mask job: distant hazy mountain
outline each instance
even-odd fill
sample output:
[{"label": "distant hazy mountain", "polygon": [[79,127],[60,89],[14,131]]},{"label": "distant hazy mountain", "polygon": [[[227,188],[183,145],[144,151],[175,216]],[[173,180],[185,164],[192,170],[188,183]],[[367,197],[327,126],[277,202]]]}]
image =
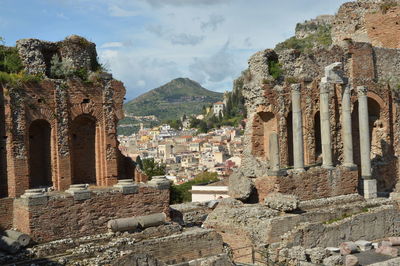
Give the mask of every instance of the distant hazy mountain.
[{"label": "distant hazy mountain", "polygon": [[187,78],[177,78],[160,87],[154,89],[128,102],[124,105],[124,109],[128,114],[138,116],[154,115],[161,120],[178,119],[185,114],[188,116],[192,114],[200,114],[203,106],[219,101],[223,100],[223,93],[219,93],[207,90],[198,83]]}]

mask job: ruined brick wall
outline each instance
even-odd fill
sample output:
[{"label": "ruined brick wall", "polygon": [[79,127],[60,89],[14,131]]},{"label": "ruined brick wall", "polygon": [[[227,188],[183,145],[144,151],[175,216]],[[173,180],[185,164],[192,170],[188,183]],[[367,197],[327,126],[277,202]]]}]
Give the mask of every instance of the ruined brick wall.
[{"label": "ruined brick wall", "polygon": [[46,202],[35,205],[24,199],[15,199],[14,210],[14,227],[28,234],[37,242],[44,242],[69,237],[76,237],[96,234],[107,231],[106,225],[109,220],[117,218],[122,218],[164,212],[168,215],[169,211],[169,190],[161,190],[148,186],[140,186],[138,193],[125,195],[120,192],[108,190],[110,189],[93,191],[90,199],[82,200],[74,200],[74,197],[66,193],[55,193],[49,196]]},{"label": "ruined brick wall", "polygon": [[13,199],[11,198],[1,198],[0,201],[0,231],[3,229],[9,229],[12,227],[13,221]]},{"label": "ruined brick wall", "polygon": [[[118,178],[134,178],[131,162],[119,156],[116,127],[119,119],[123,118],[122,106],[125,93],[125,89],[122,83],[113,79],[111,75],[102,71],[97,63],[95,45],[81,37],[73,35],[60,42],[49,42],[32,39],[17,40],[17,48],[25,69],[26,73],[42,75],[45,79],[38,83],[27,83],[16,85],[2,84],[0,102],[4,103],[4,110],[0,110],[0,121],[5,128],[0,128],[2,139],[0,146],[0,196],[18,197],[30,188],[53,186],[55,190],[63,191],[72,184],[87,183],[103,186],[110,186],[116,183]],[[51,61],[55,55],[59,56],[61,63],[67,63],[72,70],[87,72],[87,80],[79,76],[75,75],[54,79]]]},{"label": "ruined brick wall", "polygon": [[378,47],[395,48],[400,48],[400,39],[398,32],[400,29],[400,22],[399,18],[400,10],[400,1],[393,1],[367,1],[354,1],[343,4],[339,9],[334,21],[332,31],[332,37],[334,44],[341,44],[346,39],[351,39],[357,42],[365,42],[370,43],[374,46]]},{"label": "ruined brick wall", "polygon": [[174,264],[187,261],[201,257],[211,256],[223,253],[223,242],[221,236],[216,232],[212,230],[203,230],[195,229],[176,235],[165,238],[150,240],[146,240],[136,244],[132,248],[133,252],[137,254],[143,253],[151,255],[168,264]]},{"label": "ruined brick wall", "polygon": [[349,194],[357,193],[358,181],[358,171],[350,171],[339,167],[337,167],[333,170],[328,170],[320,168],[313,168],[304,173],[290,174],[287,176],[266,176],[256,179],[255,184],[259,198],[259,202],[263,202],[266,195],[272,192],[278,192],[286,194],[292,194],[297,196],[302,200],[306,200],[323,198]]}]

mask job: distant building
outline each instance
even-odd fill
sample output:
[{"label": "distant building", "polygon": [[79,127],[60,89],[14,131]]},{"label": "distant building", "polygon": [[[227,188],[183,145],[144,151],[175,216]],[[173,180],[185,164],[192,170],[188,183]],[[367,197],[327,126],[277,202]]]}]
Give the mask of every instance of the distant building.
[{"label": "distant building", "polygon": [[222,180],[217,182],[206,185],[202,185],[192,186],[192,191],[191,189],[192,197],[192,202],[202,202],[223,198],[227,198],[229,197],[228,192],[227,180]]},{"label": "distant building", "polygon": [[224,106],[225,106],[223,102],[217,102],[213,104],[213,114],[217,116],[221,113],[222,115],[224,110]]}]

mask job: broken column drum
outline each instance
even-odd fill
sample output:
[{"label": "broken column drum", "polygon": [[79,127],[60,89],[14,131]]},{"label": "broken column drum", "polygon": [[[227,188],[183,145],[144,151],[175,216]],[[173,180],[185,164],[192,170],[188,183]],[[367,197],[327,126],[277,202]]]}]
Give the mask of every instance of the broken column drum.
[{"label": "broken column drum", "polygon": [[364,195],[365,198],[373,198],[377,197],[377,189],[376,180],[373,179],[371,173],[371,166],[370,151],[371,153],[370,145],[369,120],[368,105],[367,88],[363,86],[357,86],[358,100],[358,107],[359,123],[360,145],[361,167],[361,176],[363,181]]},{"label": "broken column drum", "polygon": [[292,90],[292,117],[293,139],[293,149],[294,171],[304,171],[304,159],[303,136],[302,122],[301,101],[301,97],[300,88],[301,88],[300,84],[294,84],[291,86]]},{"label": "broken column drum", "polygon": [[320,114],[321,134],[322,152],[323,162],[322,167],[329,169],[333,168],[332,153],[331,146],[332,148],[331,139],[330,123],[329,104],[329,93],[331,84],[322,81],[320,84]]},{"label": "broken column drum", "polygon": [[350,85],[346,85],[343,90],[342,101],[342,117],[343,149],[344,161],[343,165],[346,167],[352,168],[356,167],[354,163],[353,156],[353,152],[352,129],[351,106],[351,89]]}]

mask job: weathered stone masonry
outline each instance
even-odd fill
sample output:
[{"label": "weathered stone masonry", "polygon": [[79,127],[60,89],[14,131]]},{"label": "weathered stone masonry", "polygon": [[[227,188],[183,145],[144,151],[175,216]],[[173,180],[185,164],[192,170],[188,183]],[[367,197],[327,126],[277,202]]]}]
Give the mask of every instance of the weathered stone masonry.
[{"label": "weathered stone masonry", "polygon": [[[302,199],[311,199],[358,192],[374,196],[374,183],[376,182],[377,192],[398,192],[397,182],[399,173],[398,168],[399,140],[398,96],[400,50],[385,38],[371,33],[374,29],[370,28],[368,12],[380,13],[379,4],[361,2],[344,4],[332,21],[332,37],[335,43],[327,48],[316,46],[308,53],[303,53],[294,49],[274,50],[268,49],[257,53],[249,59],[249,68],[241,78],[244,80],[244,92],[248,114],[248,121],[245,132],[244,164],[240,172],[251,182],[259,201],[263,201],[263,196],[273,191],[296,194]],[[274,175],[270,168],[269,147],[270,135],[278,134],[279,146],[279,165],[289,174],[285,177]],[[284,77],[274,81],[269,72],[269,61],[278,61],[284,71]],[[368,36],[352,35],[350,23],[355,23],[367,28]],[[232,196],[242,199],[241,195],[245,195],[243,188],[232,183],[230,187]],[[386,16],[380,16],[382,26],[389,23],[399,11],[397,7],[389,10],[390,19]],[[340,71],[343,80],[323,80],[328,77],[325,71]],[[301,163],[301,151],[299,147],[304,149],[305,174],[295,171]],[[365,98],[358,93],[361,87],[365,88]],[[359,22],[348,18],[360,15]],[[331,171],[318,170],[320,165]],[[313,176],[314,180],[310,179],[303,180],[300,175],[304,178]],[[300,97],[300,112],[297,102]],[[360,130],[360,125],[364,125],[364,130]],[[302,130],[303,140],[299,139]],[[368,170],[369,161],[372,169]],[[297,125],[302,120],[302,126]],[[316,177],[316,172],[322,176]]]},{"label": "weathered stone masonry", "polygon": [[[7,228],[14,227],[33,236],[35,241],[45,241],[70,236],[82,236],[106,230],[106,222],[111,219],[168,211],[169,191],[156,185],[128,184],[127,190],[120,187],[109,189],[121,179],[128,179],[139,182],[148,182],[144,178],[134,177],[135,169],[132,160],[123,156],[118,148],[116,125],[119,119],[123,118],[122,108],[125,92],[122,82],[113,79],[111,75],[99,70],[95,45],[80,37],[73,35],[60,42],[53,43],[32,39],[17,40],[17,48],[27,73],[44,76],[41,82],[16,85],[5,84],[1,87],[0,102],[0,130],[1,134],[0,151],[0,227]],[[51,61],[56,54],[62,62],[67,62],[72,69],[88,72],[88,79],[84,80],[76,76],[60,79],[52,78]],[[76,184],[89,184],[88,189]],[[40,190],[31,190],[39,188],[48,191],[44,193]]]}]

